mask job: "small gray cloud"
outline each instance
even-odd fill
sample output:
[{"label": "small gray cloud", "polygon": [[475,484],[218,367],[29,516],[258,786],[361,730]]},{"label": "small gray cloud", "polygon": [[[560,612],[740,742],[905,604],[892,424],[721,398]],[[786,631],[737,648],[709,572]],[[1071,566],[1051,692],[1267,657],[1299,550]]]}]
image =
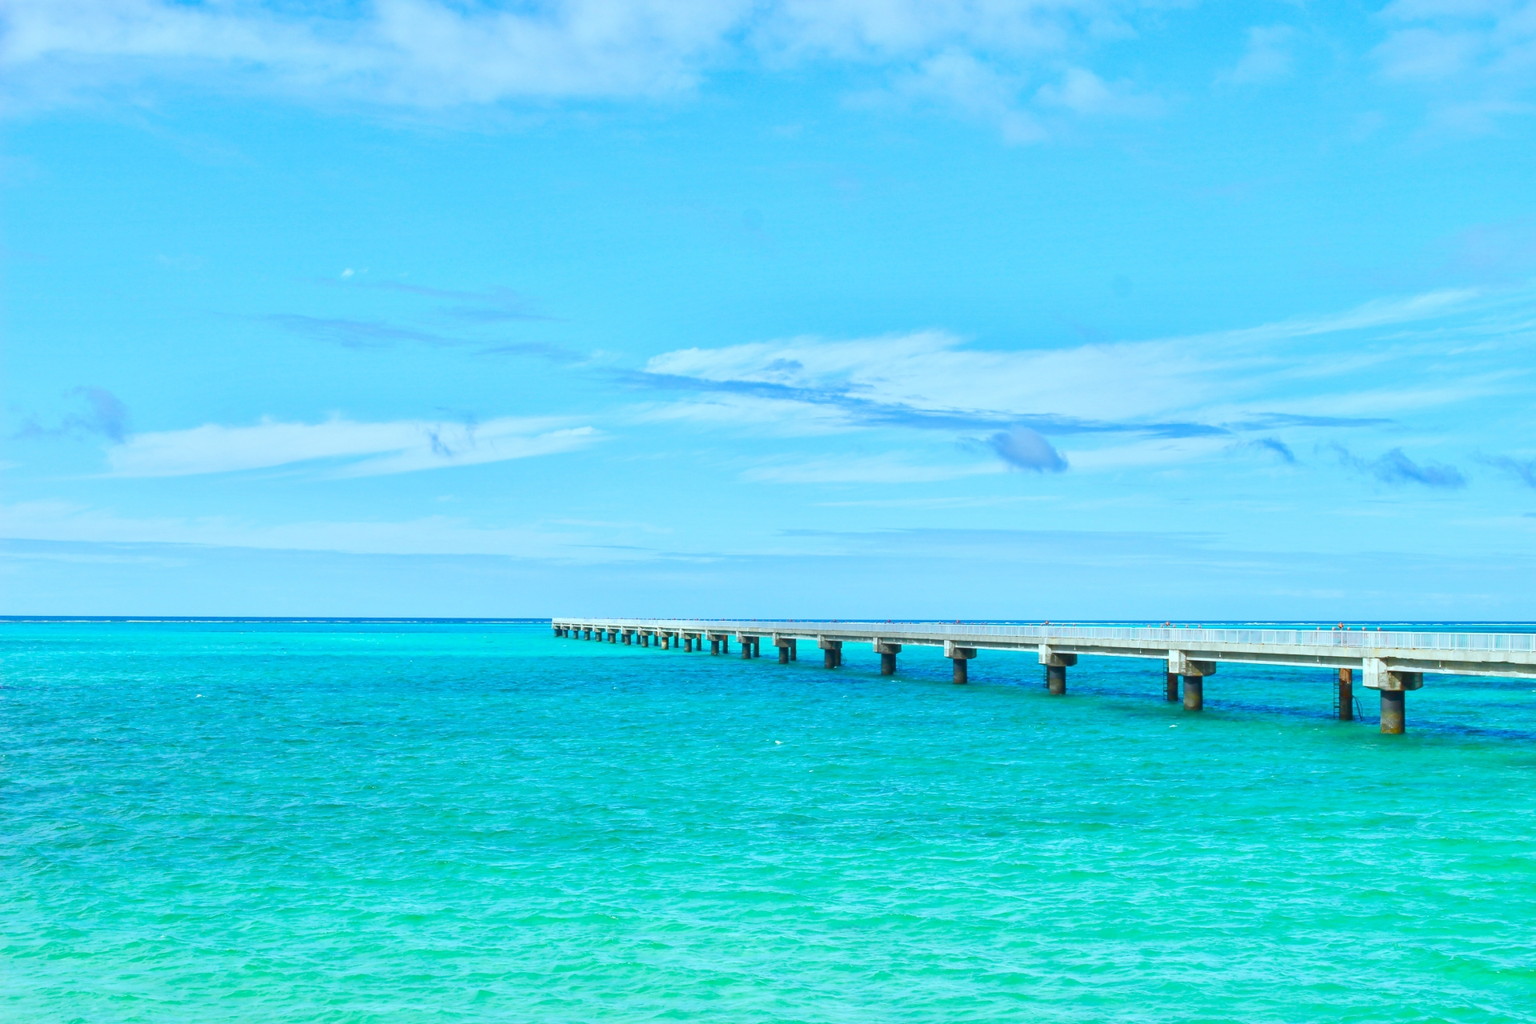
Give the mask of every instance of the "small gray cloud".
[{"label": "small gray cloud", "polygon": [[95,386],[82,386],[73,389],[68,393],[71,398],[79,399],[84,408],[67,414],[52,426],[45,425],[34,418],[27,419],[14,436],[18,438],[71,437],[99,436],[115,443],[123,443],[129,432],[128,408],[121,400],[107,389]]},{"label": "small gray cloud", "polygon": [[1039,472],[1063,472],[1069,467],[1067,461],[1041,433],[1026,427],[1017,426],[994,434],[987,439],[988,446],[1007,464],[1018,469]]},{"label": "small gray cloud", "polygon": [[1399,448],[1395,448],[1372,460],[1361,459],[1342,446],[1335,444],[1332,449],[1344,465],[1387,484],[1396,485],[1412,483],[1438,489],[1458,489],[1466,486],[1466,479],[1459,469],[1451,465],[1436,463],[1416,463]]},{"label": "small gray cloud", "polygon": [[1536,488],[1536,459],[1526,460],[1519,460],[1505,456],[1482,458],[1484,463],[1512,474],[1529,487]]},{"label": "small gray cloud", "polygon": [[1287,464],[1293,465],[1297,463],[1297,459],[1292,448],[1277,438],[1271,437],[1264,437],[1251,440],[1244,443],[1245,447],[1274,454]]}]

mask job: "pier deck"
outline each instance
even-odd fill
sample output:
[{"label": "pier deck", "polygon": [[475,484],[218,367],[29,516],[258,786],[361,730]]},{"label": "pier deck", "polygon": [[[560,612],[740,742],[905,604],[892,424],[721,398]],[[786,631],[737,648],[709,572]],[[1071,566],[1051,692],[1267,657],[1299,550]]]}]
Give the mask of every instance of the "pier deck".
[{"label": "pier deck", "polygon": [[778,649],[780,663],[796,659],[798,640],[816,641],[826,668],[841,666],[843,644],[869,644],[880,657],[881,674],[894,674],[897,655],[905,645],[940,647],[953,662],[955,683],[968,680],[968,662],[984,650],[1037,652],[1051,694],[1066,693],[1066,672],[1080,654],[1165,660],[1166,698],[1178,701],[1181,680],[1183,706],[1192,711],[1203,708],[1203,681],[1222,662],[1335,668],[1338,672],[1338,712],[1341,718],[1352,718],[1354,674],[1360,673],[1365,687],[1381,693],[1383,733],[1404,731],[1404,693],[1421,687],[1426,673],[1536,678],[1536,633],[1413,632],[1351,629],[1296,630],[1292,629],[1018,625],[963,623],[894,623],[810,621],[555,618],[551,621],[556,635],[634,643],[701,651],[707,641],[713,654],[725,653],[734,637],[744,657],[756,656],[765,637]]}]

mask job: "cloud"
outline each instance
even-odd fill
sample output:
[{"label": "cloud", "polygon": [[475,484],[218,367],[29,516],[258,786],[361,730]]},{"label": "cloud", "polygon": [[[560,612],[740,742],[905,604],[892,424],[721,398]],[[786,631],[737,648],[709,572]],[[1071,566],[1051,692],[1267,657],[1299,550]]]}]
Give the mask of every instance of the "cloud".
[{"label": "cloud", "polygon": [[1536,459],[1521,460],[1505,456],[1488,457],[1481,460],[1486,464],[1502,470],[1513,475],[1528,487],[1536,488]]},{"label": "cloud", "polygon": [[1003,461],[1013,468],[1030,471],[1060,473],[1068,468],[1067,461],[1042,434],[1026,427],[1015,427],[1009,430],[996,433],[987,438],[987,444]]},{"label": "cloud", "polygon": [[332,105],[342,102],[428,111],[512,102],[620,100],[685,94],[713,74],[753,69],[775,72],[822,63],[872,71],[888,83],[888,95],[924,96],[995,123],[1016,141],[1038,137],[1033,117],[1014,101],[1030,77],[1072,59],[1072,69],[1040,95],[1062,109],[1096,113],[1121,111],[1132,91],[1122,85],[1109,86],[1078,63],[1101,42],[1131,35],[1143,9],[1155,16],[1164,5],[1154,0],[1053,0],[1023,3],[967,0],[542,0],[504,6],[476,0],[379,0],[366,4],[273,4],[250,0],[192,4],[168,0],[5,0],[7,30],[0,44],[0,70],[11,105],[68,102],[144,84],[184,83],[273,94]]},{"label": "cloud", "polygon": [[549,522],[487,525],[456,517],[430,516],[405,520],[319,520],[259,523],[243,518],[224,516],[191,517],[183,516],[134,517],[70,502],[32,501],[0,506],[0,532],[9,539],[106,544],[163,544],[403,555],[485,555],[551,559],[585,563],[635,562],[665,557],[665,553],[636,544],[613,543],[614,538],[630,539],[644,533],[642,528],[616,524],[599,529]]},{"label": "cloud", "polygon": [[116,395],[104,388],[93,386],[81,386],[69,392],[71,398],[77,399],[85,408],[65,414],[55,425],[47,426],[33,418],[26,420],[16,434],[17,438],[76,437],[102,437],[114,443],[122,443],[128,436],[129,416],[127,407]]},{"label": "cloud", "polygon": [[1466,486],[1466,479],[1459,469],[1451,465],[1435,463],[1416,463],[1405,454],[1401,448],[1394,448],[1373,460],[1361,459],[1342,446],[1336,444],[1331,447],[1342,463],[1359,472],[1391,485],[1417,484],[1436,489],[1458,489]]},{"label": "cloud", "polygon": [[459,344],[456,340],[442,335],[411,328],[398,327],[378,322],[336,317],[318,317],[299,314],[267,314],[257,319],[293,332],[351,348],[375,348],[386,347],[401,341],[440,346]]},{"label": "cloud", "polygon": [[1526,99],[1536,85],[1536,3],[1531,0],[1398,0],[1385,6],[1380,16],[1390,27],[1373,54],[1383,77],[1390,81],[1425,86],[1432,103],[1431,120],[1434,125],[1468,134],[1490,131],[1501,116],[1531,113],[1536,107]]},{"label": "cloud", "polygon": [[1143,116],[1157,113],[1161,108],[1160,102],[1153,97],[1138,94],[1129,82],[1108,83],[1086,68],[1074,67],[1068,69],[1058,81],[1041,86],[1036,95],[1036,100],[1044,106],[1063,109],[1080,115],[1103,116]]},{"label": "cloud", "polygon": [[1276,456],[1286,463],[1292,465],[1297,464],[1297,459],[1292,448],[1280,440],[1272,437],[1262,437],[1245,442],[1245,446],[1257,450],[1267,452]]},{"label": "cloud", "polygon": [[1236,84],[1255,84],[1271,82],[1289,77],[1293,70],[1292,46],[1296,32],[1289,25],[1252,26],[1247,30],[1245,51],[1236,64],[1220,76],[1219,80]]},{"label": "cloud", "polygon": [[340,279],[322,278],[319,283],[343,288],[385,291],[420,297],[445,300],[454,304],[437,307],[437,313],[442,317],[471,324],[484,324],[514,321],[546,321],[554,318],[529,310],[523,297],[509,288],[499,287],[478,291],[442,288],[395,280],[366,280],[355,276],[355,271],[345,270]]},{"label": "cloud", "polygon": [[[843,340],[802,337],[721,347],[680,349],[655,356],[627,380],[644,388],[739,396],[755,400],[760,411],[782,401],[784,416],[800,415],[806,406],[818,406],[843,427],[898,427],[967,431],[1021,427],[1047,435],[1128,433],[1167,438],[1211,437],[1284,426],[1320,428],[1388,423],[1377,415],[1316,415],[1300,405],[1318,402],[1320,381],[1359,397],[1362,381],[1377,382],[1383,366],[1399,360],[1407,373],[1421,372],[1400,350],[1412,345],[1402,337],[1381,345],[1352,342],[1353,357],[1340,359],[1335,342],[1320,348],[1308,340],[1440,318],[1470,306],[1479,292],[1430,292],[1404,299],[1372,302],[1338,313],[1202,335],[1054,348],[978,349],[949,332],[934,330]],[[1396,396],[1407,408],[1448,399],[1442,383],[1438,391]],[[1335,409],[1348,405],[1336,394],[1326,398]]]},{"label": "cloud", "polygon": [[898,456],[840,457],[807,460],[753,468],[742,473],[742,479],[755,482],[799,484],[928,483],[996,473],[998,469],[993,464],[971,464],[949,465],[914,463]]},{"label": "cloud", "polygon": [[262,421],[252,426],[232,427],[212,423],[190,429],[137,434],[108,453],[110,475],[118,477],[168,477],[246,471],[324,460],[341,461],[337,475],[356,476],[389,474],[503,461],[569,451],[590,445],[599,438],[592,426],[573,426],[548,418],[503,417],[482,422],[436,422],[412,420],[368,423],[336,418],[316,423]]},{"label": "cloud", "polygon": [[935,103],[970,118],[993,124],[1007,142],[1016,144],[1042,141],[1047,133],[1034,114],[1023,108],[1019,97],[1025,81],[1020,76],[1003,72],[969,52],[951,48],[925,59],[910,71],[896,74],[888,94],[874,94],[864,97],[864,101],[877,103],[885,95],[906,102]]}]

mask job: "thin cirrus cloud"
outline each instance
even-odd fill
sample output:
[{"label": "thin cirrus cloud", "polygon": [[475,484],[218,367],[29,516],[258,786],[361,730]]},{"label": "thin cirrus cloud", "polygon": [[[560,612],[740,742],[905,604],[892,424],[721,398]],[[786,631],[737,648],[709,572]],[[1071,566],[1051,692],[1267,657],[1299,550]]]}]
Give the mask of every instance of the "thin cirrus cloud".
[{"label": "thin cirrus cloud", "polygon": [[[1423,348],[1431,342],[1414,334],[1414,326],[1441,329],[1446,317],[1475,308],[1479,292],[1439,292],[1368,303],[1342,312],[1195,336],[1057,348],[981,349],[948,332],[935,330],[847,340],[805,337],[721,347],[673,350],[651,358],[632,381],[657,391],[693,392],[682,404],[694,418],[705,419],[713,409],[729,422],[749,400],[760,418],[777,403],[798,420],[808,405],[824,409],[826,425],[1005,431],[1019,427],[1042,435],[1126,433],[1171,438],[1229,435],[1290,425],[1315,429],[1381,424],[1381,414],[1314,413],[1321,394],[1334,410],[1347,405],[1340,392],[1371,408],[1392,408],[1392,396],[1377,393],[1383,367],[1399,367],[1393,391],[1420,405],[1461,394],[1437,374],[1435,387],[1413,389],[1405,382],[1424,372]],[[1333,340],[1347,332],[1356,335],[1358,354],[1344,361],[1332,354]],[[1469,375],[1478,367],[1474,360],[1463,359]],[[1360,333],[1383,329],[1380,341]]]},{"label": "thin cirrus cloud", "polygon": [[478,423],[436,422],[413,420],[371,423],[335,418],[316,423],[264,421],[248,426],[204,425],[190,429],[135,434],[108,452],[109,475],[119,477],[171,477],[237,472],[324,461],[340,463],[333,471],[338,476],[365,476],[402,473],[513,460],[574,450],[594,443],[599,436],[595,428],[544,418],[503,417]]}]

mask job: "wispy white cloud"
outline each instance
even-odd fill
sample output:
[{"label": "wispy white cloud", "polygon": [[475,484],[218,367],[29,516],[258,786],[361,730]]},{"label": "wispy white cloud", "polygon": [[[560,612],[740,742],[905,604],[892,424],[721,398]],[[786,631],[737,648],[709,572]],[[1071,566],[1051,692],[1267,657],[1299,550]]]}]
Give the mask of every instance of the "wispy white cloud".
[{"label": "wispy white cloud", "polygon": [[[798,337],[778,341],[670,351],[649,359],[644,371],[661,386],[692,391],[682,400],[646,409],[651,420],[704,422],[752,434],[804,435],[907,428],[947,431],[972,451],[991,450],[1007,466],[1092,472],[1227,457],[1242,440],[1262,439],[1270,452],[1304,437],[1315,440],[1342,428],[1385,428],[1399,418],[1413,419],[1484,396],[1532,394],[1532,374],[1512,357],[1530,343],[1523,326],[1534,295],[1453,290],[1369,302],[1339,312],[1191,336],[1044,349],[982,349],[942,330],[845,340]],[[846,462],[754,469],[748,479],[832,483],[850,478],[919,481],[968,472],[954,457],[915,465],[909,443],[898,453],[853,470]]]},{"label": "wispy white cloud", "polygon": [[1253,26],[1247,32],[1244,52],[1235,65],[1219,76],[1220,80],[1237,84],[1256,84],[1276,81],[1289,77],[1294,69],[1294,46],[1296,35],[1294,27],[1283,25]]},{"label": "wispy white cloud", "polygon": [[1038,80],[1069,57],[1073,66],[1060,81],[1043,88],[1040,99],[1064,109],[1093,113],[1121,111],[1133,93],[1125,84],[1108,85],[1080,64],[1101,39],[1127,36],[1141,9],[1163,6],[1153,0],[952,0],[540,0],[511,7],[444,0],[386,0],[314,9],[246,0],[191,5],[171,0],[0,0],[5,23],[0,52],[10,103],[46,103],[119,90],[128,83],[176,80],[233,84],[300,98],[387,105],[423,109],[513,101],[650,97],[686,92],[716,70],[748,66],[771,70],[821,61],[875,69],[891,82],[892,93],[927,97],[999,125],[1004,134],[1022,141],[1038,136],[1034,119],[1015,100],[1033,72]]},{"label": "wispy white cloud", "polygon": [[936,482],[980,475],[992,475],[1004,471],[998,463],[968,463],[952,464],[918,463],[897,454],[868,457],[815,458],[755,467],[740,474],[744,480],[756,482],[798,484],[919,483]]},{"label": "wispy white cloud", "polygon": [[108,452],[110,475],[122,477],[162,477],[234,472],[325,460],[342,462],[333,472],[347,476],[380,475],[504,461],[573,450],[593,443],[599,437],[595,428],[546,418],[504,417],[477,423],[419,421],[360,422],[337,417],[316,423],[264,421],[248,426],[203,425],[195,428],[137,434]]},{"label": "wispy white cloud", "polygon": [[[1297,318],[1254,327],[1189,336],[1044,349],[976,349],[949,332],[935,330],[852,340],[830,340],[808,337],[722,347],[676,350],[651,358],[645,368],[650,374],[724,384],[739,383],[784,390],[781,398],[807,404],[823,393],[916,410],[988,415],[1003,420],[1025,414],[1121,422],[1141,418],[1177,416],[1223,402],[1274,394],[1274,381],[1291,374],[1344,377],[1356,369],[1348,360],[1320,359],[1287,346],[1304,339],[1431,320],[1468,307],[1481,293],[1460,289],[1371,302],[1335,314]],[[759,415],[771,415],[774,395],[760,392],[750,397]]]},{"label": "wispy white cloud", "polygon": [[1062,109],[1076,114],[1094,116],[1145,116],[1161,111],[1161,102],[1154,97],[1138,92],[1133,84],[1125,81],[1107,82],[1092,71],[1080,66],[1067,69],[1059,79],[1041,86],[1036,95],[1037,102],[1046,107]]},{"label": "wispy white cloud", "polygon": [[1529,97],[1536,88],[1536,0],[1395,0],[1380,12],[1388,31],[1373,53],[1384,78],[1391,81],[1421,84],[1431,89],[1432,123],[1439,127],[1472,134],[1491,130],[1499,119],[1510,114],[1528,114],[1536,110]]},{"label": "wispy white cloud", "polygon": [[283,550],[331,551],[364,554],[399,554],[492,555],[597,562],[633,561],[657,557],[653,548],[617,543],[635,531],[607,526],[598,531],[551,523],[485,525],[444,515],[404,520],[363,520],[260,522],[229,516],[187,516],[135,517],[72,502],[34,501],[0,506],[0,534],[10,539],[120,544],[159,543]]}]

